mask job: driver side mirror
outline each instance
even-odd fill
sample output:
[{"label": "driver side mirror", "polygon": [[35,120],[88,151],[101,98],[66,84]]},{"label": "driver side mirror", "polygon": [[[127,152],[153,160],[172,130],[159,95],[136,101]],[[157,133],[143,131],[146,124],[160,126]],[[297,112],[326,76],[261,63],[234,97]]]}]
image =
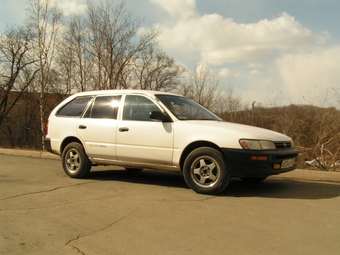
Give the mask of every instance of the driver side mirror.
[{"label": "driver side mirror", "polygon": [[150,112],[149,116],[151,120],[157,121],[168,122],[172,122],[171,118],[166,114],[160,111],[154,111]]}]

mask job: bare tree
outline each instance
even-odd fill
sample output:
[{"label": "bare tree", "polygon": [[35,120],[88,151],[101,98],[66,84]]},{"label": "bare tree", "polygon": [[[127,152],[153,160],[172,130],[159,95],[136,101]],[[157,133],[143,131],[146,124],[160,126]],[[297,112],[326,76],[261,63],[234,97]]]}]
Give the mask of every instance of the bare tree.
[{"label": "bare tree", "polygon": [[146,49],[142,51],[140,57],[134,59],[132,67],[133,73],[133,78],[134,88],[149,90],[158,90],[169,91],[176,90],[180,83],[180,78],[181,74],[185,71],[185,68],[179,65],[176,65],[174,59],[170,58],[166,53],[160,50],[154,45],[150,44]]},{"label": "bare tree", "polygon": [[96,64],[94,69],[97,76],[95,81],[96,89],[117,89],[125,86],[124,79],[124,75],[127,74],[126,68],[129,69],[130,62],[139,55],[141,51],[145,50],[150,43],[154,43],[154,38],[160,33],[156,30],[146,31],[140,34],[139,31],[142,20],[138,18],[134,18],[131,13],[125,10],[125,6],[123,2],[117,5],[108,0],[104,0],[96,5],[93,0],[88,0],[87,4],[88,6],[87,12],[88,16],[87,23],[88,35],[88,49],[93,54]]},{"label": "bare tree", "polygon": [[45,103],[45,94],[49,89],[49,76],[52,71],[53,64],[55,59],[55,53],[56,45],[59,34],[58,34],[61,27],[62,12],[58,7],[49,0],[29,0],[28,16],[27,25],[31,27],[36,37],[35,54],[39,60],[39,87],[38,91],[40,94],[40,117],[42,137],[45,135],[45,122],[46,115],[44,103]]},{"label": "bare tree", "polygon": [[58,68],[60,71],[60,76],[62,76],[62,83],[66,85],[64,93],[68,94],[73,92],[85,91],[93,88],[90,84],[91,77],[93,77],[93,60],[92,62],[93,55],[89,54],[87,47],[86,40],[88,35],[88,31],[86,29],[83,18],[80,16],[74,16],[69,20],[68,25],[64,30],[62,38],[62,43],[59,44],[57,58]]},{"label": "bare tree", "polygon": [[202,105],[213,111],[217,109],[217,104],[220,99],[220,94],[219,85],[220,81],[213,73],[211,67],[207,64],[199,64],[194,71],[189,72],[188,83],[185,84],[179,89],[179,93],[188,97],[192,99]]},{"label": "bare tree", "polygon": [[217,108],[216,113],[225,120],[232,122],[237,122],[238,120],[238,113],[243,110],[244,110],[244,106],[242,104],[242,99],[241,95],[235,93],[233,88],[230,85],[226,90],[222,90],[221,89],[219,99],[218,97]]},{"label": "bare tree", "polygon": [[[30,68],[36,61],[29,53],[31,46],[30,42],[32,39],[31,31],[23,28],[9,28],[0,39],[0,126],[5,118],[13,108],[23,93],[32,82],[38,70],[32,71]],[[9,101],[10,92],[17,91],[14,97]]]}]

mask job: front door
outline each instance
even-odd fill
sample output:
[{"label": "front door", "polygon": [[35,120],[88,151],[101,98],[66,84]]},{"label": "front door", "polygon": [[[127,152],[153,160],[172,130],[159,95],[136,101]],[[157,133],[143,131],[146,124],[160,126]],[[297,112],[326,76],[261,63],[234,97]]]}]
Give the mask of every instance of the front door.
[{"label": "front door", "polygon": [[149,118],[149,113],[152,111],[163,111],[150,99],[141,95],[126,95],[122,116],[122,120],[118,123],[117,138],[117,145],[116,150],[117,160],[153,165],[171,166],[173,150],[173,122],[168,122],[154,121]]}]

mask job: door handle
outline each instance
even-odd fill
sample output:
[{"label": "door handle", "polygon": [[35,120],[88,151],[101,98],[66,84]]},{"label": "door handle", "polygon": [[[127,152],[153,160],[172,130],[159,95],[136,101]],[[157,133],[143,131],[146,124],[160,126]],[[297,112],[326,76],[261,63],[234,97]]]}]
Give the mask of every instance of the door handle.
[{"label": "door handle", "polygon": [[86,129],[88,127],[84,125],[79,125],[79,127],[77,128],[82,129]]},{"label": "door handle", "polygon": [[119,127],[119,132],[125,132],[129,131],[129,128],[125,127],[121,127],[120,129]]}]

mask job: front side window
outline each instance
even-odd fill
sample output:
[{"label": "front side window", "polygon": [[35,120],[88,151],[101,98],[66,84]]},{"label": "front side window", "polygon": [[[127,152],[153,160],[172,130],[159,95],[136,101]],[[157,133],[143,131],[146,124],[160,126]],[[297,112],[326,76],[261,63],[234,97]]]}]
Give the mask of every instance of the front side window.
[{"label": "front side window", "polygon": [[215,120],[220,121],[221,119],[210,111],[199,104],[190,99],[184,97],[171,95],[155,95],[179,120]]},{"label": "front side window", "polygon": [[99,118],[104,119],[102,118],[109,119],[117,119],[117,116],[119,104],[121,97],[121,95],[117,96],[100,96],[96,97],[93,104],[87,111],[84,116],[84,118]]},{"label": "front side window", "polygon": [[91,100],[92,98],[92,96],[88,97],[78,97],[74,99],[65,105],[57,112],[57,116],[68,117],[80,117]]},{"label": "front side window", "polygon": [[160,110],[156,105],[156,104],[149,99],[143,96],[137,95],[127,95],[125,100],[123,114],[123,120],[145,121],[152,121],[149,116],[150,116],[150,112],[155,111],[160,111]]}]

